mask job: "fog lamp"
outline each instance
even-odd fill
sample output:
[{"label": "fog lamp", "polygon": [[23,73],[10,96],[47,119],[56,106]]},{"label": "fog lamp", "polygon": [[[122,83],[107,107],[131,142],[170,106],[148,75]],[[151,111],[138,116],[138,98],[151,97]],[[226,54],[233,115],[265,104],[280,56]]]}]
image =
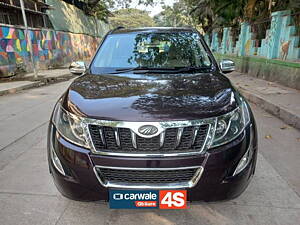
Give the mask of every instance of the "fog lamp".
[{"label": "fog lamp", "polygon": [[248,149],[239,162],[233,174],[234,177],[236,175],[245,169],[247,167],[251,160],[253,155],[253,144],[252,146],[253,138],[252,130],[251,128],[250,141]]},{"label": "fog lamp", "polygon": [[51,159],[55,167],[61,174],[65,176],[65,173],[61,163],[56,153],[55,152],[53,147],[51,147],[50,153]]}]

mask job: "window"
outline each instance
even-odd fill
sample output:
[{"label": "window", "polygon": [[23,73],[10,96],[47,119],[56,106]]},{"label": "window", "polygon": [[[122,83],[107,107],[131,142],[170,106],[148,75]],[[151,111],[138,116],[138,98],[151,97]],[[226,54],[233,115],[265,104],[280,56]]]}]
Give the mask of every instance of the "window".
[{"label": "window", "polygon": [[190,32],[158,33],[144,33],[139,33],[117,34],[109,35],[106,39],[98,52],[92,65],[92,69],[96,70],[96,73],[112,71],[116,69],[123,68],[145,67],[150,68],[165,68],[192,67],[211,68],[211,62],[207,54],[200,41],[200,36],[196,33]]},{"label": "window", "polygon": [[9,13],[0,11],[0,23],[7,24],[11,24],[10,17]]}]

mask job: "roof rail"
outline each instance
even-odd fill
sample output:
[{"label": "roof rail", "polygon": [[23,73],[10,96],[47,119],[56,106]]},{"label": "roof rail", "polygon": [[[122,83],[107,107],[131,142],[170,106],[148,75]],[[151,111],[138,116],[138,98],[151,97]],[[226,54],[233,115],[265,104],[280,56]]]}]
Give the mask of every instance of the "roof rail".
[{"label": "roof rail", "polygon": [[113,33],[113,32],[118,30],[121,29],[125,29],[125,27],[123,26],[119,26],[115,28],[110,31],[109,30],[109,34]]}]

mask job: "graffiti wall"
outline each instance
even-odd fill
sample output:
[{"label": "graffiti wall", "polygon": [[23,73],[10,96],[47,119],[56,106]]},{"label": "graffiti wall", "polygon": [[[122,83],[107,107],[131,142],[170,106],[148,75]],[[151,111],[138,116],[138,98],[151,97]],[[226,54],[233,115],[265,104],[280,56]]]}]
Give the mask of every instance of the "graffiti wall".
[{"label": "graffiti wall", "polygon": [[257,56],[269,59],[276,59],[293,61],[300,62],[300,45],[299,41],[300,37],[296,35],[297,33],[297,29],[293,23],[293,18],[290,11],[286,10],[272,13],[270,29],[266,30],[265,38],[261,39],[259,44],[258,40],[256,40],[249,23],[241,23],[238,39],[235,43],[232,35],[231,28],[224,28],[222,41],[220,42],[218,38],[218,32],[214,31],[210,40],[208,36],[206,39],[214,52],[231,55],[242,56]]},{"label": "graffiti wall", "polygon": [[[84,60],[88,60],[94,53],[100,40],[110,28],[108,24],[93,17],[85,15],[83,11],[80,10],[73,5],[60,0],[46,0],[47,4],[51,5],[51,10],[46,10],[54,30],[44,29],[31,29],[29,33],[33,49],[33,56],[35,64],[38,68],[46,69],[63,65],[77,59]],[[10,76],[24,71],[32,71],[32,63],[31,65],[29,46],[26,40],[23,27],[8,25],[0,25],[0,78]]]},{"label": "graffiti wall", "polygon": [[[88,35],[80,34],[76,34],[51,30],[39,30],[35,29],[29,31],[30,38],[32,42],[33,52],[33,57],[36,65],[40,68],[49,68],[63,65],[77,59],[88,60],[94,53],[98,45],[100,38],[93,37]],[[29,47],[26,40],[24,30],[20,28],[2,26],[0,29],[0,77],[3,77],[12,75],[20,70],[30,71],[32,67],[30,63],[30,54]]]}]

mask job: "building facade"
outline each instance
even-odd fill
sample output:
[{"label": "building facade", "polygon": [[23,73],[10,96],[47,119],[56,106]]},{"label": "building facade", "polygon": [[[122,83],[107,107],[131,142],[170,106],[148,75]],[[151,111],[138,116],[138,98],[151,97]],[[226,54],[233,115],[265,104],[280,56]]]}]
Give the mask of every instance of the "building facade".
[{"label": "building facade", "polygon": [[93,55],[96,50],[100,40],[108,30],[109,26],[105,23],[87,15],[75,5],[62,0],[24,0],[26,14],[29,31],[29,38],[31,42],[33,51],[30,53],[28,42],[26,36],[20,4],[20,0],[0,0],[0,78],[5,78],[23,74],[32,71],[33,66],[30,54],[33,54],[34,65],[38,69],[44,69],[60,67],[66,65],[75,60],[89,60]]},{"label": "building facade", "polygon": [[[24,0],[24,4],[27,20],[28,26],[34,28],[52,28],[51,21],[50,21],[46,12],[51,7],[43,0]],[[20,4],[20,0],[1,0],[0,5],[0,24],[19,26],[24,26],[21,8]]]}]

